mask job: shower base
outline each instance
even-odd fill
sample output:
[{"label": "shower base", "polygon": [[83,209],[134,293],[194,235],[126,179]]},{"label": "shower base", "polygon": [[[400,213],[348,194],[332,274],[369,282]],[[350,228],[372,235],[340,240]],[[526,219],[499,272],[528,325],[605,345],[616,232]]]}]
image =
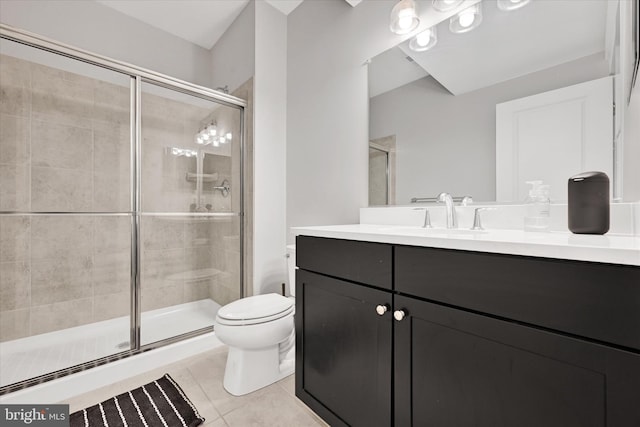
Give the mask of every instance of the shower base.
[{"label": "shower base", "polygon": [[[0,343],[0,387],[52,372],[129,350],[130,326],[130,316],[122,317]],[[144,345],[213,325],[217,311],[221,306],[209,298],[197,301],[150,311],[142,313],[141,326],[141,341]]]}]

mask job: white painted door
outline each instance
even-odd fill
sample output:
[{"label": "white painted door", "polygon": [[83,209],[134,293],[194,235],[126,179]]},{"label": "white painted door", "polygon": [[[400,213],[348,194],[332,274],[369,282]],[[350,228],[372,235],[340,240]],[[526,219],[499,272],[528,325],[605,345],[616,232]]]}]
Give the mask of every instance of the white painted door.
[{"label": "white painted door", "polygon": [[612,179],[613,165],[613,77],[599,79],[503,103],[496,105],[496,187],[497,201],[511,202],[524,201],[528,194],[529,186],[524,182],[539,179],[551,186],[550,193],[552,201],[567,201],[567,181],[570,176],[587,171],[603,171]]}]

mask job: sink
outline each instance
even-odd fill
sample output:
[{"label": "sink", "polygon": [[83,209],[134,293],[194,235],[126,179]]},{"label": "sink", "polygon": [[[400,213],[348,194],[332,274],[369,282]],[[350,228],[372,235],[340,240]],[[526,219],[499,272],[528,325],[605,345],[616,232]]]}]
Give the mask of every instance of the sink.
[{"label": "sink", "polygon": [[407,234],[411,234],[427,236],[433,235],[434,236],[466,236],[468,237],[482,235],[490,232],[486,230],[475,230],[460,228],[456,229],[436,228],[426,228],[415,226],[384,226],[378,228],[378,231],[385,233],[397,233],[405,235]]}]

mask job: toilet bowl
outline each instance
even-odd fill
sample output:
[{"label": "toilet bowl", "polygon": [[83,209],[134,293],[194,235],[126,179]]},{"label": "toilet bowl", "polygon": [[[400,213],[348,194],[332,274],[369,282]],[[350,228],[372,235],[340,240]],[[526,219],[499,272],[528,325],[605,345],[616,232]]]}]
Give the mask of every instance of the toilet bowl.
[{"label": "toilet bowl", "polygon": [[[293,373],[295,366],[295,337],[294,318],[295,306],[293,298],[273,293],[243,298],[226,305],[218,310],[214,324],[214,330],[218,339],[229,347],[223,385],[228,392],[237,396],[246,394],[273,383]],[[295,245],[287,246],[291,295],[295,293],[294,277],[295,271]]]}]

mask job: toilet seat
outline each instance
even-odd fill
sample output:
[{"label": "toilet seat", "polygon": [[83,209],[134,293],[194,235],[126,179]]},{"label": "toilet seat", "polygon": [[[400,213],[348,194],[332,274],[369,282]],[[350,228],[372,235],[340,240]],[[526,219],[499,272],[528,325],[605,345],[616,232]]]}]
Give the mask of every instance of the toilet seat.
[{"label": "toilet seat", "polygon": [[221,308],[217,313],[216,320],[219,324],[233,326],[250,325],[268,322],[279,319],[293,313],[294,309],[294,302],[290,299],[274,293],[261,295],[244,298],[233,302]]}]

